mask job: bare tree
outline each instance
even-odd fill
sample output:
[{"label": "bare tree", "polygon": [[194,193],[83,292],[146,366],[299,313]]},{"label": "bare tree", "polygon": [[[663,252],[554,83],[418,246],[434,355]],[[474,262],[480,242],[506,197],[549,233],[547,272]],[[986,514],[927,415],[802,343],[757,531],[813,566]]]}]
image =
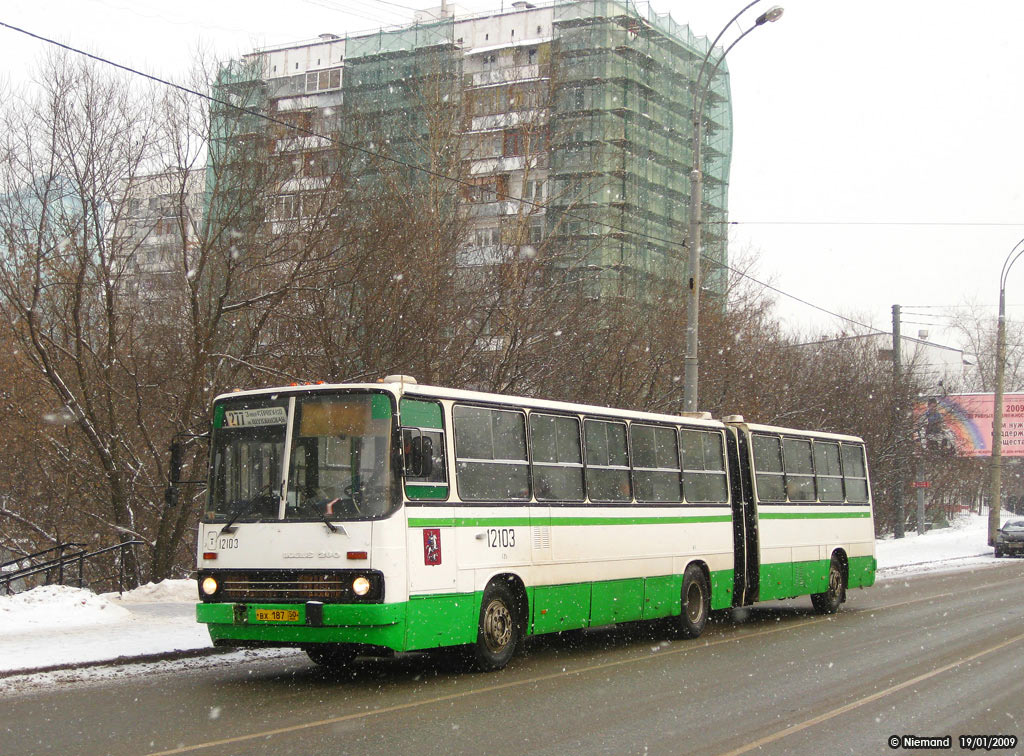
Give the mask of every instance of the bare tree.
[{"label": "bare tree", "polygon": [[[70,490],[53,485],[6,507],[6,516],[39,538],[57,542],[72,529],[74,538],[125,543],[136,538],[149,546],[143,557],[128,549],[124,561],[131,579],[161,579],[181,569],[195,512],[189,503],[197,488],[186,487],[183,506],[165,498],[167,445],[174,436],[184,436],[195,456],[201,453],[193,437],[204,430],[211,396],[229,385],[250,384],[272,369],[264,351],[280,303],[303,284],[317,245],[298,245],[270,229],[266,212],[278,186],[263,123],[210,111],[206,103],[182,98],[174,91],[148,92],[86,64],[55,56],[42,70],[43,91],[9,103],[3,112],[0,223],[7,252],[0,264],[0,304],[21,358],[31,367],[25,378],[47,397],[69,432],[41,433],[38,463],[54,482],[66,471],[77,484]],[[57,523],[46,497],[64,497],[75,517]],[[159,204],[156,221],[138,212],[143,200]],[[244,79],[230,93],[245,104]],[[189,178],[201,174],[198,192]],[[202,477],[193,466],[185,477]]]},{"label": "bare tree", "polygon": [[[968,304],[949,313],[949,318],[966,352],[976,357],[976,363],[972,371],[965,375],[965,391],[992,392],[995,386],[997,319],[979,304]],[[1006,321],[1006,355],[1004,379],[1005,391],[1024,391],[1024,324]]]}]

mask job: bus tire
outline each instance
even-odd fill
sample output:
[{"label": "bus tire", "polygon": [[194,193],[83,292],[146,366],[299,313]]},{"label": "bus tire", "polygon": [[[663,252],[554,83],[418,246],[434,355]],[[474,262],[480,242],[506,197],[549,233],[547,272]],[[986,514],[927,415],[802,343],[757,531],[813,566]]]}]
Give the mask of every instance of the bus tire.
[{"label": "bus tire", "polygon": [[824,592],[810,595],[814,610],[820,614],[835,614],[846,597],[846,574],[841,560],[837,555],[833,555],[830,562],[828,578],[828,590]]},{"label": "bus tire", "polygon": [[509,586],[502,582],[491,582],[484,591],[479,618],[477,641],[473,647],[473,663],[479,671],[496,671],[506,666],[514,654],[519,643],[522,627],[514,594]]},{"label": "bus tire", "polygon": [[318,644],[303,648],[310,659],[319,666],[335,671],[340,671],[348,668],[357,655],[356,648],[343,644]]},{"label": "bus tire", "polygon": [[681,610],[677,620],[677,627],[680,635],[685,638],[697,638],[702,634],[710,612],[710,589],[707,578],[702,568],[695,564],[691,564],[684,571],[681,594]]}]

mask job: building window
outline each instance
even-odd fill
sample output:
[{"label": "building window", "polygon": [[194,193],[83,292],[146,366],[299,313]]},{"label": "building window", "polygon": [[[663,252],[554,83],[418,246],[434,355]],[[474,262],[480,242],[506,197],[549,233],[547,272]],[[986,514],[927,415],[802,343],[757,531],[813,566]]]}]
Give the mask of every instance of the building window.
[{"label": "building window", "polygon": [[272,211],[272,218],[275,220],[284,220],[297,218],[299,214],[300,203],[298,195],[281,195],[274,198],[274,205]]},{"label": "building window", "polygon": [[541,203],[544,199],[544,180],[524,180],[523,187],[522,198],[527,201]]},{"label": "building window", "polygon": [[474,231],[474,238],[475,246],[480,247],[491,247],[500,245],[500,229],[496,227],[488,227],[484,228],[479,228]]},{"label": "building window", "polygon": [[333,90],[341,88],[341,67],[309,72],[306,74],[305,85],[306,92],[313,92]]}]

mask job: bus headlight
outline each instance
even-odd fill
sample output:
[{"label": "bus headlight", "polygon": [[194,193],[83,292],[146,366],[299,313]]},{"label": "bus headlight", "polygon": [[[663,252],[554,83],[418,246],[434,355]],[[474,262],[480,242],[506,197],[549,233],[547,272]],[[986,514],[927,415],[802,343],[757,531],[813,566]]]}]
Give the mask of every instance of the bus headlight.
[{"label": "bus headlight", "polygon": [[208,576],[201,581],[200,589],[204,596],[211,596],[216,593],[219,587],[217,580],[213,576]]},{"label": "bus headlight", "polygon": [[356,596],[363,596],[367,595],[371,588],[371,583],[365,576],[359,576],[352,582],[352,589]]}]

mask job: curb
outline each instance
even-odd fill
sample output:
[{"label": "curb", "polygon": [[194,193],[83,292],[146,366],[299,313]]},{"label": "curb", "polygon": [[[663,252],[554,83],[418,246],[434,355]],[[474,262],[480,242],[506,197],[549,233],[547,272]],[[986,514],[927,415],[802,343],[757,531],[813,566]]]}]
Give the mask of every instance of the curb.
[{"label": "curb", "polygon": [[218,648],[210,647],[205,648],[178,650],[133,656],[122,656],[109,659],[63,663],[39,667],[15,669],[11,670],[0,670],[0,679],[18,676],[77,669],[83,669],[107,666],[123,666],[164,661],[171,661],[224,654],[237,651],[235,647],[224,647]]}]

